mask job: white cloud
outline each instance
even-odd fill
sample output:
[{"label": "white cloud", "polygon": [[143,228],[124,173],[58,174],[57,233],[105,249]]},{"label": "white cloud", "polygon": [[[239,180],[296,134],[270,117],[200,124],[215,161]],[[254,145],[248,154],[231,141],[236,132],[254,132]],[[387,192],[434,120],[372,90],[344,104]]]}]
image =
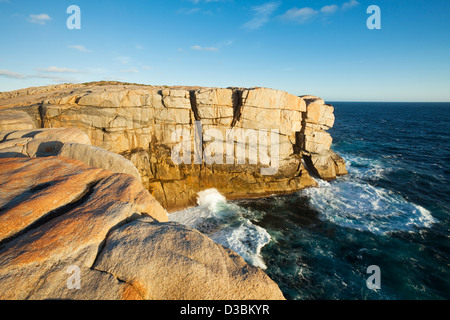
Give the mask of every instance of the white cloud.
[{"label": "white cloud", "polygon": [[77,82],[77,80],[72,78],[68,78],[54,75],[42,74],[34,74],[36,75],[32,75],[28,76],[28,78],[32,78],[47,79],[53,80],[53,82],[58,83],[70,83]]},{"label": "white cloud", "polygon": [[23,74],[22,74],[14,72],[7,70],[0,70],[0,76],[1,76],[9,78],[18,79],[23,79],[28,78]]},{"label": "white cloud", "polygon": [[146,70],[150,70],[153,68],[150,66],[144,65],[146,66],[142,66],[142,69]]},{"label": "white cloud", "polygon": [[334,4],[332,5],[327,5],[321,8],[321,13],[326,14],[334,14],[339,8],[340,7]]},{"label": "white cloud", "polygon": [[360,4],[359,3],[359,2],[355,0],[350,0],[347,2],[343,3],[342,8],[343,10],[347,10],[352,8]]},{"label": "white cloud", "polygon": [[33,78],[42,79],[48,79],[52,80],[57,83],[77,82],[76,81],[78,80],[75,79],[62,77],[60,76],[48,74],[37,74],[27,75],[7,70],[0,70],[0,76],[13,79],[29,79]]},{"label": "white cloud", "polygon": [[268,22],[270,17],[277,8],[279,7],[280,3],[278,2],[270,2],[262,5],[258,6],[252,8],[253,14],[253,18],[249,21],[243,25],[243,28],[250,30],[256,30],[260,28]]},{"label": "white cloud", "polygon": [[220,50],[216,47],[204,47],[197,45],[193,45],[195,46],[191,46],[192,51],[193,50],[200,51],[204,51],[215,52]]},{"label": "white cloud", "polygon": [[289,10],[284,14],[281,17],[282,19],[296,22],[300,23],[304,23],[310,20],[319,14],[319,11],[313,9],[308,7],[304,7],[306,8],[293,8]]},{"label": "white cloud", "polygon": [[39,24],[44,25],[46,22],[51,20],[50,16],[47,14],[44,13],[36,15],[30,14],[28,20],[29,22]]},{"label": "white cloud", "polygon": [[59,73],[79,73],[80,71],[73,69],[68,68],[64,68],[53,66],[43,69],[38,69],[38,71],[46,72]]},{"label": "white cloud", "polygon": [[68,48],[75,49],[81,52],[91,52],[91,50],[89,50],[83,45],[71,45],[69,46],[68,47]]},{"label": "white cloud", "polygon": [[355,0],[350,0],[343,3],[341,7],[335,4],[325,5],[320,10],[316,10],[312,8],[308,7],[300,8],[293,8],[287,11],[279,17],[286,21],[290,21],[300,23],[304,23],[309,21],[315,18],[320,16],[325,17],[335,14],[340,8],[344,11],[348,10],[360,4]]},{"label": "white cloud", "polygon": [[[222,48],[230,46],[235,42],[232,40],[224,40],[226,41],[222,41],[213,46],[205,47],[198,45],[194,45],[190,47],[191,50],[200,51],[217,52],[221,50]],[[177,51],[181,53],[185,52],[186,51],[181,48],[178,48]]]}]

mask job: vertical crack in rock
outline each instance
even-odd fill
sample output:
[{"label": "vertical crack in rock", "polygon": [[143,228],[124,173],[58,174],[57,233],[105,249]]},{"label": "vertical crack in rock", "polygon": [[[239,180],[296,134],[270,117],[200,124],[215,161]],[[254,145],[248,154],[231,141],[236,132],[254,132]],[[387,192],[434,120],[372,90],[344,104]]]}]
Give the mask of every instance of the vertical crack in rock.
[{"label": "vertical crack in rock", "polygon": [[231,124],[231,128],[233,128],[240,119],[242,114],[243,101],[242,100],[243,91],[238,89],[233,89],[232,97],[233,107],[233,119]]},{"label": "vertical crack in rock", "polygon": [[[306,144],[305,138],[306,123],[307,115],[307,111],[300,113],[302,114],[301,131],[296,133],[296,143],[293,150],[297,151],[303,160],[304,166],[307,172],[313,177],[319,177],[318,173],[313,164],[311,160],[311,157],[309,152],[305,150]],[[307,107],[314,99],[304,99]]]},{"label": "vertical crack in rock", "polygon": [[164,108],[167,109],[167,107],[165,103],[163,93],[162,95],[162,90],[161,90],[157,92],[159,96],[160,94],[161,98],[161,103]]},{"label": "vertical crack in rock", "polygon": [[320,178],[320,175],[318,171],[315,167],[312,161],[311,156],[312,155],[304,154],[303,153],[303,158],[305,167],[308,172],[312,177],[316,178]]},{"label": "vertical crack in rock", "polygon": [[196,91],[194,90],[190,90],[189,93],[191,109],[193,111],[194,117],[196,121],[200,121],[201,120],[199,114],[198,110],[197,103]]},{"label": "vertical crack in rock", "polygon": [[41,102],[38,106],[39,122],[40,120],[39,126],[40,128],[44,128],[44,124],[45,112],[43,105],[43,102]]},{"label": "vertical crack in rock", "polygon": [[298,153],[301,154],[303,154],[305,150],[305,136],[306,124],[307,112],[305,111],[306,112],[301,112],[302,115],[301,128],[300,132],[296,132],[296,148],[298,149]]}]

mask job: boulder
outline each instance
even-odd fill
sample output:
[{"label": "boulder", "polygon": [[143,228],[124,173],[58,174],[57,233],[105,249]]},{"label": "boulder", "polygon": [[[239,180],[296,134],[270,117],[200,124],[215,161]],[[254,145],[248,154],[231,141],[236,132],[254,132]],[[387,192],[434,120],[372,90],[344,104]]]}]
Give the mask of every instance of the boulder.
[{"label": "boulder", "polygon": [[[20,158],[0,159],[0,192],[2,196],[0,206],[0,299],[59,299],[66,298],[89,299],[113,299],[138,298],[139,296],[131,286],[111,276],[91,269],[105,239],[111,230],[138,217],[147,216],[160,221],[167,221],[167,213],[133,176],[122,174],[116,174],[100,169],[95,169],[73,159],[61,157],[47,157],[45,158]],[[82,291],[71,290],[67,285],[68,273],[74,265],[82,272]]]},{"label": "boulder", "polygon": [[[44,158],[15,158],[0,159],[0,176],[2,196],[0,200],[1,211],[0,228],[0,241],[14,236],[33,225],[46,216],[58,211],[65,210],[83,199],[89,203],[84,197],[93,191],[94,186],[109,177],[117,180],[122,179],[121,183],[116,183],[106,194],[111,202],[116,192],[119,201],[133,203],[139,212],[146,213],[156,220],[167,221],[167,216],[165,212],[148,192],[144,189],[136,178],[126,174],[114,174],[109,171],[93,168],[79,161],[63,157],[48,157]],[[95,205],[101,205],[98,201]]]},{"label": "boulder", "polygon": [[345,165],[345,161],[338,155],[334,151],[330,149],[325,151],[321,153],[313,153],[308,156],[305,156],[305,159],[307,166],[312,172],[314,174],[326,181],[334,180],[338,176],[346,175],[347,171]]},{"label": "boulder", "polygon": [[144,299],[163,300],[277,300],[284,298],[278,286],[262,271],[245,263],[243,259],[235,253],[214,242],[208,237],[199,232],[172,222],[166,223],[156,223],[136,220],[113,231],[106,241],[105,245],[96,262],[94,269],[112,274],[133,286]]},{"label": "boulder", "polygon": [[49,128],[48,129],[16,130],[0,131],[0,157],[9,157],[14,156],[11,152],[15,152],[17,156],[37,157],[57,155],[60,150],[65,143],[76,142],[90,145],[91,143],[89,136],[79,129],[75,128]]},{"label": "boulder", "polygon": [[13,110],[0,110],[0,130],[21,130],[32,129],[34,128],[34,124],[31,118],[27,113],[23,111]]},{"label": "boulder", "polygon": [[215,243],[211,239],[195,230],[168,221],[166,212],[132,175],[119,174],[91,167],[79,161],[65,157],[47,157],[43,158],[18,158],[0,159],[0,245],[0,300],[39,299],[114,300],[130,299],[134,300],[149,299],[190,299],[194,300],[209,299],[284,299],[279,287],[261,270],[248,264],[234,252]]},{"label": "boulder", "polygon": [[94,146],[75,143],[65,143],[61,149],[58,155],[81,161],[92,167],[101,168],[116,173],[124,173],[129,174],[141,181],[141,177],[139,172],[131,161],[118,154],[110,152]]}]

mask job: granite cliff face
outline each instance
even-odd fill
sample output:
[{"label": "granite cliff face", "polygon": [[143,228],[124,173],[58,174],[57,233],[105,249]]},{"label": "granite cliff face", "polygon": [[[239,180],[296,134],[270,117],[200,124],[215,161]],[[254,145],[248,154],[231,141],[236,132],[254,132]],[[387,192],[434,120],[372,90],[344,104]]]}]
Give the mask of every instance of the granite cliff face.
[{"label": "granite cliff face", "polygon": [[[46,128],[77,128],[86,134],[94,146],[123,156],[132,162],[139,172],[142,183],[169,212],[195,204],[197,192],[214,187],[230,199],[293,192],[303,188],[317,185],[310,173],[326,180],[331,180],[346,173],[344,161],[330,149],[332,139],[327,130],[334,125],[333,107],[326,104],[322,99],[311,96],[298,97],[281,91],[264,88],[212,88],[178,87],[165,88],[148,86],[87,84],[70,86],[34,88],[22,92],[4,93],[0,102],[0,129],[15,129]],[[189,145],[192,154],[187,156],[183,153],[184,162],[175,164],[172,151],[181,145]],[[261,169],[270,169],[275,164],[274,174],[264,175]],[[249,148],[252,138],[256,138],[257,148]],[[215,161],[204,161],[207,152]],[[239,154],[243,155],[242,160],[237,159]],[[195,144],[200,136],[200,145]],[[231,160],[226,154],[231,151]],[[9,152],[17,152],[17,147]]]},{"label": "granite cliff face", "polygon": [[251,197],[290,192],[317,185],[310,173],[329,180],[346,173],[344,161],[330,149],[332,138],[326,131],[334,125],[333,107],[314,96],[297,97],[281,91],[263,88],[244,89],[230,88],[160,87],[98,83],[33,88],[0,94],[0,299],[285,299],[278,286],[261,270],[248,264],[234,252],[217,244],[201,233],[168,220],[168,212],[195,204],[197,192],[213,187],[229,198]]}]

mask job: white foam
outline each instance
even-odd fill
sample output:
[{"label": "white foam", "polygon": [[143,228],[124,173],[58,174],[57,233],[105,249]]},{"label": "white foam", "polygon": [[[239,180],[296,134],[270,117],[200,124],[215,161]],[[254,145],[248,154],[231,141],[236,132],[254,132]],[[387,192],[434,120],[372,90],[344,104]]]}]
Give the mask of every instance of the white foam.
[{"label": "white foam", "polygon": [[341,153],[341,156],[345,159],[348,172],[352,177],[357,179],[376,178],[381,178],[385,176],[393,170],[393,169],[381,161],[352,155],[352,156]]},{"label": "white foam", "polygon": [[[224,207],[226,203],[226,198],[222,195],[215,189],[208,189],[198,193],[197,202],[198,206],[184,210],[173,213],[169,215],[169,219],[171,220],[190,227],[195,229],[199,229],[200,225],[204,225],[207,219],[211,220],[220,218],[217,213],[220,212],[220,208]],[[207,234],[208,230],[201,230],[203,232]]]},{"label": "white foam", "polygon": [[231,204],[227,202],[225,197],[219,193],[216,189],[208,189],[198,193],[198,206],[170,214],[169,217],[170,221],[174,221],[198,230],[207,235],[217,243],[231,249],[240,255],[247,263],[265,269],[266,266],[260,254],[261,250],[266,244],[270,242],[270,236],[265,229],[255,225],[243,216],[244,210],[235,204]]},{"label": "white foam", "polygon": [[419,228],[430,227],[435,221],[430,212],[424,208],[408,201],[398,194],[388,190],[355,180],[345,179],[330,182],[318,181],[319,187],[301,191],[301,194],[307,196],[310,205],[318,210],[321,218],[337,224],[341,226],[381,234],[398,231],[407,231],[412,232]]},{"label": "white foam", "polygon": [[214,241],[234,250],[236,252],[247,262],[262,269],[266,269],[267,268],[260,254],[262,248],[270,242],[270,236],[265,229],[262,228],[251,223],[249,220],[245,220],[239,227],[227,228],[222,229],[214,233],[210,236]]},{"label": "white foam", "polygon": [[201,191],[198,193],[198,197],[197,202],[199,206],[200,207],[206,207],[210,210],[217,210],[218,205],[226,203],[226,198],[216,189],[206,189],[208,190]]}]

